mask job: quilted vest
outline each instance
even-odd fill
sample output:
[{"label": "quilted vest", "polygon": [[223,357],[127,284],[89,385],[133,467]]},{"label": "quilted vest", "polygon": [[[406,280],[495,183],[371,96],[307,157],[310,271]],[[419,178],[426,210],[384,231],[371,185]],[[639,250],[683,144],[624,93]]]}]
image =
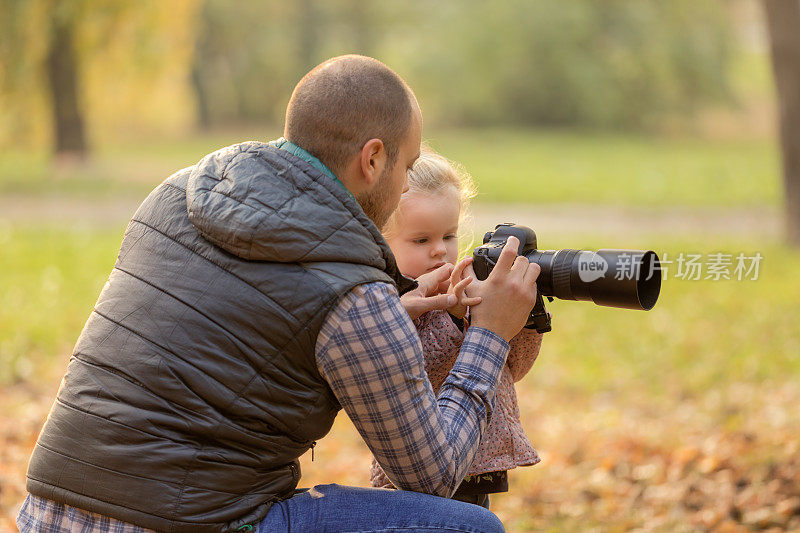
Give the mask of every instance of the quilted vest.
[{"label": "quilted vest", "polygon": [[246,142],[210,154],[196,165],[177,172],[155,189],[139,208],[126,229],[117,261],[77,342],[55,402],[37,442],[29,465],[27,487],[32,494],[152,529],[168,531],[230,531],[262,519],[273,502],[292,495],[300,476],[298,458],[329,431],[340,406],[316,368],[315,343],[323,321],[339,299],[356,285],[378,281],[394,283],[402,293],[414,283],[400,275],[389,247],[354,198],[330,177],[300,158],[261,142]]}]

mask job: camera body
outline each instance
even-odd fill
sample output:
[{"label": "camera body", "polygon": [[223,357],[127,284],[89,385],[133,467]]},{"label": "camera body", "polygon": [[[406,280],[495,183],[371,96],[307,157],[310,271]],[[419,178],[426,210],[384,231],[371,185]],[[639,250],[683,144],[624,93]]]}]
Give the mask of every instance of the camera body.
[{"label": "camera body", "polygon": [[[495,230],[485,233],[482,245],[473,250],[473,269],[478,280],[486,279],[495,265],[509,237],[514,236],[518,238],[520,244],[517,254],[524,255],[537,249],[537,240],[535,232],[530,228],[510,223],[504,223],[496,226]],[[543,334],[552,330],[551,319],[545,308],[542,291],[537,280],[537,295],[535,305],[529,316],[525,327]]]},{"label": "camera body", "polygon": [[533,229],[511,223],[503,223],[497,225],[494,231],[487,232],[483,238],[483,244],[475,249],[473,253],[474,260],[473,268],[479,280],[486,279],[496,263],[499,256],[507,241],[508,237],[513,236],[517,237],[520,243],[517,255],[524,255],[528,252],[537,250],[537,238]]},{"label": "camera body", "polygon": [[543,333],[551,330],[550,318],[545,309],[543,298],[592,301],[597,305],[640,310],[649,310],[656,304],[660,290],[661,280],[658,256],[653,251],[614,249],[602,249],[595,252],[570,249],[552,250],[538,250],[536,233],[530,228],[511,223],[504,223],[496,226],[494,231],[486,232],[482,244],[473,251],[473,268],[478,279],[487,279],[509,237],[514,236],[520,240],[517,254],[525,256],[530,262],[538,264],[541,270],[537,282],[537,299],[526,326]]}]

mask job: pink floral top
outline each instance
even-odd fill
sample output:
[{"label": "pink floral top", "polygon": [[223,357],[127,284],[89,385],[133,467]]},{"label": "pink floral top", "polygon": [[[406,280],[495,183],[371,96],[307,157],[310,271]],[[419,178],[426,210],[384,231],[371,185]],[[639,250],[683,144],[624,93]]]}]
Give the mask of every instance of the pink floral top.
[{"label": "pink floral top", "polygon": [[[540,458],[525,434],[520,421],[520,416],[514,384],[527,374],[538,355],[543,335],[528,329],[523,329],[510,341],[510,351],[496,391],[494,410],[471,467],[467,472],[468,476],[489,472],[513,469],[518,466],[538,464]],[[430,311],[414,321],[422,344],[425,361],[425,368],[434,389],[437,393],[457,359],[465,334],[453,322],[446,311]],[[393,487],[391,483],[373,458],[370,477],[372,487]]]}]

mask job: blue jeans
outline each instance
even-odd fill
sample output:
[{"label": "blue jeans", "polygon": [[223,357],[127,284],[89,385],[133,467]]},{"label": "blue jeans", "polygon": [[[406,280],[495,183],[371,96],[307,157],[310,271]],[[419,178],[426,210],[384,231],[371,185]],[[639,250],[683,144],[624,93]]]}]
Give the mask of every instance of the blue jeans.
[{"label": "blue jeans", "polygon": [[330,484],[316,486],[291,498],[273,505],[265,518],[257,526],[256,533],[363,532],[392,532],[413,531],[417,533],[443,533],[458,532],[481,533],[501,533],[505,531],[501,522],[492,512],[480,506],[449,499],[408,491],[352,487]]}]

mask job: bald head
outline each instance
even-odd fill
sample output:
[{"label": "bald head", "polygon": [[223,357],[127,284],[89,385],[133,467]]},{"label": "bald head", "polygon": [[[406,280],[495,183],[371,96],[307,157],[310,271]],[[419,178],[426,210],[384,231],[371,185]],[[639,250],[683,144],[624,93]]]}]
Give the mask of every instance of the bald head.
[{"label": "bald head", "polygon": [[284,137],[303,148],[319,159],[336,174],[340,175],[350,161],[370,139],[380,139],[384,145],[389,163],[393,165],[400,144],[408,131],[416,104],[412,91],[396,73],[378,60],[360,55],[338,56],[320,64],[303,77],[295,88],[287,107]]}]

